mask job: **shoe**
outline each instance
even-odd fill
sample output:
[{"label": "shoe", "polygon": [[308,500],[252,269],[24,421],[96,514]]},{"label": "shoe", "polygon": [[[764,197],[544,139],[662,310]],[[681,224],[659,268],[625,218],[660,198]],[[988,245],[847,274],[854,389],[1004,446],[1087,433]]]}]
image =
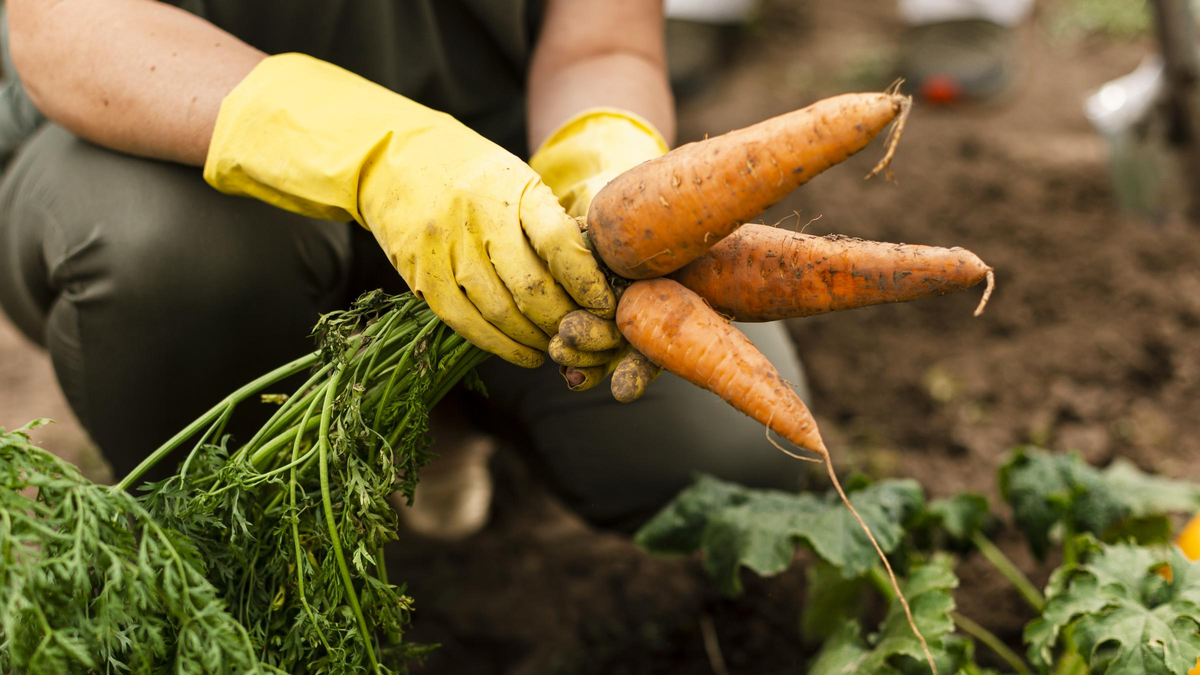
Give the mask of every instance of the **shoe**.
[{"label": "shoe", "polygon": [[488,464],[496,449],[496,441],[490,436],[473,434],[441,448],[435,443],[435,449],[438,454],[420,473],[420,480],[415,489],[413,502],[410,507],[399,493],[393,496],[392,503],[402,521],[410,531],[425,537],[449,542],[462,540],[480,531],[488,521],[493,492],[493,483]]},{"label": "shoe", "polygon": [[901,39],[899,57],[900,74],[905,80],[904,89],[930,104],[948,105],[964,102],[978,102],[998,98],[1013,87],[1017,68],[1016,37],[1014,29],[985,20],[971,19],[931,23],[910,27]]}]

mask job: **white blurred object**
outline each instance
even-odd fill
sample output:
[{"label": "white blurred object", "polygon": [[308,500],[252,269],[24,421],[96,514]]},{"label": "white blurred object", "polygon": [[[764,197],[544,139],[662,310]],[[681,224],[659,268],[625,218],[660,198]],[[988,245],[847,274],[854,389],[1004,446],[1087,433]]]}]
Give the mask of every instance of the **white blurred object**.
[{"label": "white blurred object", "polygon": [[1160,55],[1155,54],[1145,57],[1133,72],[1102,85],[1086,99],[1085,108],[1086,116],[1106,142],[1114,188],[1118,203],[1126,210],[1156,220],[1164,219],[1169,202],[1170,178],[1172,170],[1171,156],[1165,142],[1166,124],[1159,105],[1164,96],[1164,66]]},{"label": "white blurred object", "polygon": [[392,504],[401,518],[411,531],[428,538],[444,541],[457,541],[467,538],[482,529],[488,520],[493,492],[493,484],[488,462],[496,450],[496,442],[489,436],[475,434],[448,445],[435,443],[433,449],[440,454],[421,471],[421,479],[416,488],[412,505],[408,507],[402,495],[397,493],[392,496]]},{"label": "white blurred object", "polygon": [[1103,85],[1086,99],[1085,110],[1090,121],[1102,134],[1118,133],[1143,119],[1161,95],[1163,83],[1163,65],[1161,57],[1156,53],[1144,58],[1137,68],[1128,74]]},{"label": "white blurred object", "polygon": [[910,25],[918,25],[959,20],[980,19],[1006,26],[1014,26],[1022,22],[1031,12],[1034,0],[899,0],[899,12],[903,20]]},{"label": "white blurred object", "polygon": [[717,24],[735,24],[745,22],[756,13],[760,3],[760,0],[666,0],[664,7],[665,15],[671,19]]}]

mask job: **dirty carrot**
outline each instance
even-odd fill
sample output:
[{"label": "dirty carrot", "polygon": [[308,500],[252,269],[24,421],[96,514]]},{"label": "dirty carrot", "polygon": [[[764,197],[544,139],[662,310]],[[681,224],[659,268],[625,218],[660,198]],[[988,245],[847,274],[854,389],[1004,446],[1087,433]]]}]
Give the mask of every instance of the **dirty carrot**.
[{"label": "dirty carrot", "polygon": [[746,224],[706,253],[670,276],[702,297],[719,313],[735,321],[760,322],[802,317],[884,303],[902,302],[963,290],[986,280],[992,285],[992,268],[966,249],[876,242],[838,235],[812,236],[766,225]]},{"label": "dirty carrot", "polygon": [[894,120],[898,121],[886,156],[872,174],[886,169],[911,103],[909,98],[892,93],[858,93],[837,96],[739,130],[683,146],[621,174],[597,194],[588,213],[589,238],[607,265],[618,275],[636,280],[666,275],[693,260],[745,222],[756,217],[809,179],[858,152]]},{"label": "dirty carrot", "polygon": [[[712,309],[700,296],[671,279],[660,278],[635,282],[624,291],[617,310],[617,325],[632,346],[662,368],[719,396],[732,406],[799,447],[819,455],[837,492],[874,547],[884,566],[911,628],[919,640],[932,671],[936,675],[937,669],[924,637],[916,626],[909,605],[900,588],[889,561],[870,530],[846,495],[833,469],[828,452],[811,412],[779,372],[743,333]],[[801,457],[777,445],[779,449],[797,458]]]}]

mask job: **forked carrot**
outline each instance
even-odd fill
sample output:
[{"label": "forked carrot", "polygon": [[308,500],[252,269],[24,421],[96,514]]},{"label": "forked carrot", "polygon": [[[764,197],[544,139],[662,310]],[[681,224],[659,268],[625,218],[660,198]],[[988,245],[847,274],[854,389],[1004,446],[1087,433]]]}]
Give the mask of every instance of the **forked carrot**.
[{"label": "forked carrot", "polygon": [[909,605],[900,588],[890,564],[869,528],[847,497],[832,467],[828,451],[819,433],[815,420],[805,404],[769,361],[743,333],[708,306],[700,296],[671,279],[660,278],[635,282],[624,291],[617,309],[617,325],[630,344],[654,363],[684,379],[719,396],[732,406],[799,447],[817,454],[822,458],[835,489],[871,542],[884,565],[913,632],[918,637],[930,666],[935,675],[937,670],[925,640],[915,623]]},{"label": "forked carrot", "polygon": [[887,155],[873,173],[885,170],[910,105],[910,99],[893,93],[859,93],[836,96],[752,126],[678,148],[661,157],[639,165],[612,180],[595,196],[588,213],[588,233],[601,258],[616,274],[633,280],[663,276],[694,260],[743,223],[758,216],[803,183],[860,150],[893,121],[899,120]]},{"label": "forked carrot", "polygon": [[988,278],[990,287],[992,268],[966,249],[875,242],[837,235],[815,236],[763,225],[747,224],[712,248],[707,253],[670,276],[702,297],[719,313],[735,321],[760,322],[802,317],[884,303],[903,302],[966,289]]}]

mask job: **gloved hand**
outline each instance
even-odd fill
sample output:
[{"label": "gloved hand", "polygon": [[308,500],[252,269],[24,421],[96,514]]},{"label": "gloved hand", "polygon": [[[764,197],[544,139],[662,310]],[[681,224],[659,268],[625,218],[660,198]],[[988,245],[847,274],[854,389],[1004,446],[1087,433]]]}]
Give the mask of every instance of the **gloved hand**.
[{"label": "gloved hand", "polygon": [[442,112],[436,112],[331,64],[296,53],[265,58],[222,102],[204,169],[205,180],[220,191],[253,197],[300,214],[332,220],[354,220],[370,230],[408,285],[441,319],[470,342],[513,363],[528,367],[539,366],[562,317],[580,306],[608,319],[615,313],[615,298],[576,225],[538,175],[519,159]]},{"label": "gloved hand", "polygon": [[[630,112],[613,109],[592,109],[584,112],[567,121],[546,140],[530,160],[530,165],[553,191],[569,214],[583,221],[594,196],[613,178],[636,165],[666,153],[669,147],[661,135],[649,122]],[[642,374],[650,364],[625,344],[613,321],[602,322],[594,317],[578,315],[560,325],[561,333],[551,342],[550,355],[560,366],[571,390],[583,390],[596,386],[620,365],[623,372],[636,366],[638,386],[620,396],[622,402],[639,397],[658,372]]]}]

